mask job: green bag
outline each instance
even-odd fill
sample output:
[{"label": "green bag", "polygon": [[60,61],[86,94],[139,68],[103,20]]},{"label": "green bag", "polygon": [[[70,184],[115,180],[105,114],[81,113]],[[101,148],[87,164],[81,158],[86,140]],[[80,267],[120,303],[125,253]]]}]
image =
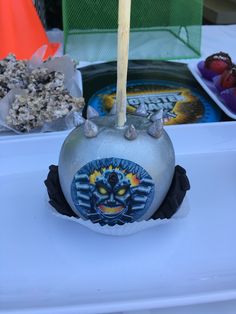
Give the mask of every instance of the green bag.
[{"label": "green bag", "polygon": [[[191,58],[200,57],[201,37],[202,11],[203,0],[132,0],[130,45],[129,59],[157,59],[161,60]],[[63,0],[64,49],[64,52],[70,54],[75,60],[86,61],[109,61],[116,60],[117,56],[117,39],[118,17],[118,0]]]}]

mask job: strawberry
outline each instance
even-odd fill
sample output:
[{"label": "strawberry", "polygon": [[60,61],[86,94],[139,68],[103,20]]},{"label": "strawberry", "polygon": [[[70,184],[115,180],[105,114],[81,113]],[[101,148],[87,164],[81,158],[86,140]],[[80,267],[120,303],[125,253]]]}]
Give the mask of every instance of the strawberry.
[{"label": "strawberry", "polygon": [[231,70],[227,71],[224,72],[221,77],[220,84],[222,89],[227,89],[231,88],[236,87],[236,67],[233,67]]},{"label": "strawberry", "polygon": [[225,72],[226,70],[230,70],[232,67],[233,66],[232,61],[229,55],[223,52],[219,52],[221,53],[217,53],[210,56],[205,60],[205,65],[207,69],[212,71],[216,74],[221,74]]}]

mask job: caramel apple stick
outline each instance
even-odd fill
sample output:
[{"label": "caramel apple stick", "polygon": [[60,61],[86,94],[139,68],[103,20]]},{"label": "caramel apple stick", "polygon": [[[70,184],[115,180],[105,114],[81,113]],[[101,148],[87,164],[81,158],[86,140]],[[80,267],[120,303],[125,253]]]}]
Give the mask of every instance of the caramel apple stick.
[{"label": "caramel apple stick", "polygon": [[126,120],[126,107],[127,97],[126,93],[127,77],[128,65],[129,43],[130,24],[131,4],[131,0],[119,0],[119,4],[118,27],[118,42],[117,65],[117,92],[116,96],[117,122],[117,127],[124,127]]}]

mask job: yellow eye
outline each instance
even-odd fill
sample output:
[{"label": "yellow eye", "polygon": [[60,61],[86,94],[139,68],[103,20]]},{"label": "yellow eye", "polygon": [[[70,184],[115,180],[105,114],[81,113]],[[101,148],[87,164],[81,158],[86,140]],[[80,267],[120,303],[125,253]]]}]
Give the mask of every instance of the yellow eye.
[{"label": "yellow eye", "polygon": [[119,191],[118,189],[117,195],[122,196],[126,193],[127,189],[123,188],[122,187]]},{"label": "yellow eye", "polygon": [[103,187],[99,187],[98,190],[100,194],[104,195],[108,194],[107,190]]}]

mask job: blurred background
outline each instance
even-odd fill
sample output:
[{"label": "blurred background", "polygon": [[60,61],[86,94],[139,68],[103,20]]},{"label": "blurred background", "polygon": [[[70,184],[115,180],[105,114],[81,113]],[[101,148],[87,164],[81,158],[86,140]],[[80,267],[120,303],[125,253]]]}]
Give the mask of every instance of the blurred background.
[{"label": "blurred background", "polygon": [[[236,0],[204,0],[203,20],[203,24],[236,24]],[[46,29],[50,29],[55,28],[63,29],[62,18],[62,5],[61,0],[33,0],[34,3],[42,22]]]}]

